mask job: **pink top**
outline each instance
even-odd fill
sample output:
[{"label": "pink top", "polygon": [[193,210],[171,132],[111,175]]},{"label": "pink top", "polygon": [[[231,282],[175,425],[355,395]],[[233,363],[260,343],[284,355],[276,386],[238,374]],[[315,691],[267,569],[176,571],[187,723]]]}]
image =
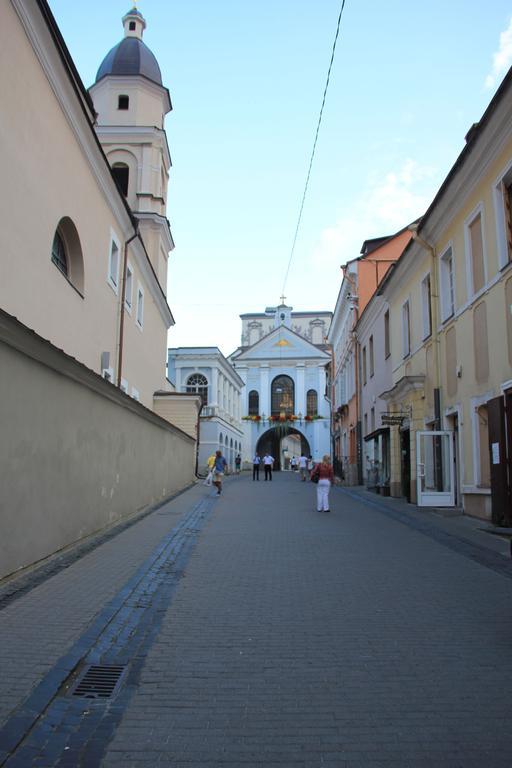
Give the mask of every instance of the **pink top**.
[{"label": "pink top", "polygon": [[334,477],[332,465],[326,465],[322,463],[318,463],[315,467],[312,474],[318,474],[319,479],[328,479],[333,483]]}]

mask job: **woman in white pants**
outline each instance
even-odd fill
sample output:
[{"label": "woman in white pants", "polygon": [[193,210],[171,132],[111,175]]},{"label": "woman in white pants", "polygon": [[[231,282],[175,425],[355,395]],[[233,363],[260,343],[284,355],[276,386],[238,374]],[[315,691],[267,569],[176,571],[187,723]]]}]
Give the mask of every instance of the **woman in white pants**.
[{"label": "woman in white pants", "polygon": [[333,468],[332,467],[329,455],[324,455],[322,461],[318,464],[317,464],[312,473],[312,477],[318,477],[317,492],[317,512],[329,512],[329,493],[331,485],[334,480]]}]

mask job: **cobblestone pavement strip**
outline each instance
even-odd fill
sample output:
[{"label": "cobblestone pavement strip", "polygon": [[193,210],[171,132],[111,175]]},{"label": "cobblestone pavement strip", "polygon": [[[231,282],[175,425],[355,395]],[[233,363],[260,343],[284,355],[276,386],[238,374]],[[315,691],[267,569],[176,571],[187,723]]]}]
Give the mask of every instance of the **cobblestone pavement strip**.
[{"label": "cobblestone pavement strip", "polygon": [[[128,587],[130,580],[166,534],[172,530],[193,505],[204,498],[204,488],[195,486],[121,532],[114,538],[110,538],[83,557],[71,564],[53,576],[42,581],[38,573],[34,574],[35,587],[27,591],[27,578],[23,579],[22,596],[0,611],[0,727],[4,733],[8,721],[11,735],[22,730],[24,723],[34,719],[23,712],[29,696],[33,712],[39,712],[51,698],[80,656],[87,652],[105,624],[115,612],[115,606],[108,606],[119,592]],[[11,596],[14,590],[11,585],[6,592]],[[70,657],[69,652],[75,645],[74,654]]]},{"label": "cobblestone pavement strip", "polygon": [[[340,489],[333,489],[331,514],[314,512],[314,488],[290,474],[276,474],[273,483],[233,477],[200,532],[193,526],[195,546],[184,547],[185,559],[174,566],[187,577],[143,592],[147,613],[134,614],[119,659],[130,663],[128,680],[110,705],[69,705],[69,698],[57,696],[7,766],[13,768],[40,766],[143,768],[166,766],[177,768],[324,768],[499,768],[512,765],[512,736],[508,721],[507,694],[512,682],[512,629],[509,560],[473,538],[456,535],[462,528],[413,513],[409,522],[401,511]],[[71,603],[82,588],[87,599],[94,583],[100,593],[88,608],[89,619],[81,624],[76,616],[71,641],[62,625],[64,650],[84,632],[98,609],[122,589],[135,570],[133,546],[154,523],[151,516],[113,540],[72,567],[0,612],[0,620],[12,609],[10,628],[23,646],[19,656],[12,645],[12,664],[30,654],[22,641],[44,611],[59,615],[52,598],[69,590]],[[210,497],[208,489],[199,486],[181,498],[182,510]],[[122,632],[100,641],[99,658],[116,644]],[[112,556],[115,586],[106,590],[108,571],[108,553]],[[162,525],[162,541],[179,518],[177,509],[172,524]],[[51,675],[63,648],[47,666]],[[46,592],[58,578],[63,581],[50,595]],[[138,647],[128,639],[144,634]],[[94,569],[82,562],[95,555]]]}]

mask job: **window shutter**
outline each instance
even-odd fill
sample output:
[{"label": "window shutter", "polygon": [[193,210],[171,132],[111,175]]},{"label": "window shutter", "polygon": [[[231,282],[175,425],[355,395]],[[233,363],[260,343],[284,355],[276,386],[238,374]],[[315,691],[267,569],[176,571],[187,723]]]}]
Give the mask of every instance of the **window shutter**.
[{"label": "window shutter", "polygon": [[475,293],[483,287],[485,282],[485,277],[483,255],[482,224],[482,219],[481,214],[478,214],[469,226],[471,245],[472,271],[473,275],[473,292]]},{"label": "window shutter", "polygon": [[505,181],[502,181],[502,194],[505,212],[506,235],[508,250],[508,261],[512,260],[512,214],[511,207],[512,183],[507,184]]}]

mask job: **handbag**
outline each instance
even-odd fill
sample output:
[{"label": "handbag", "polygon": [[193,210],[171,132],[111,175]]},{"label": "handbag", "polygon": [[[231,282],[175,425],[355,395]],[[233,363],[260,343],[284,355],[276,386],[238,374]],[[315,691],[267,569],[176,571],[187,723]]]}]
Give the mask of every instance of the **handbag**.
[{"label": "handbag", "polygon": [[315,484],[319,482],[319,472],[317,471],[315,472],[313,472],[310,479],[311,479],[311,482],[315,483]]}]

